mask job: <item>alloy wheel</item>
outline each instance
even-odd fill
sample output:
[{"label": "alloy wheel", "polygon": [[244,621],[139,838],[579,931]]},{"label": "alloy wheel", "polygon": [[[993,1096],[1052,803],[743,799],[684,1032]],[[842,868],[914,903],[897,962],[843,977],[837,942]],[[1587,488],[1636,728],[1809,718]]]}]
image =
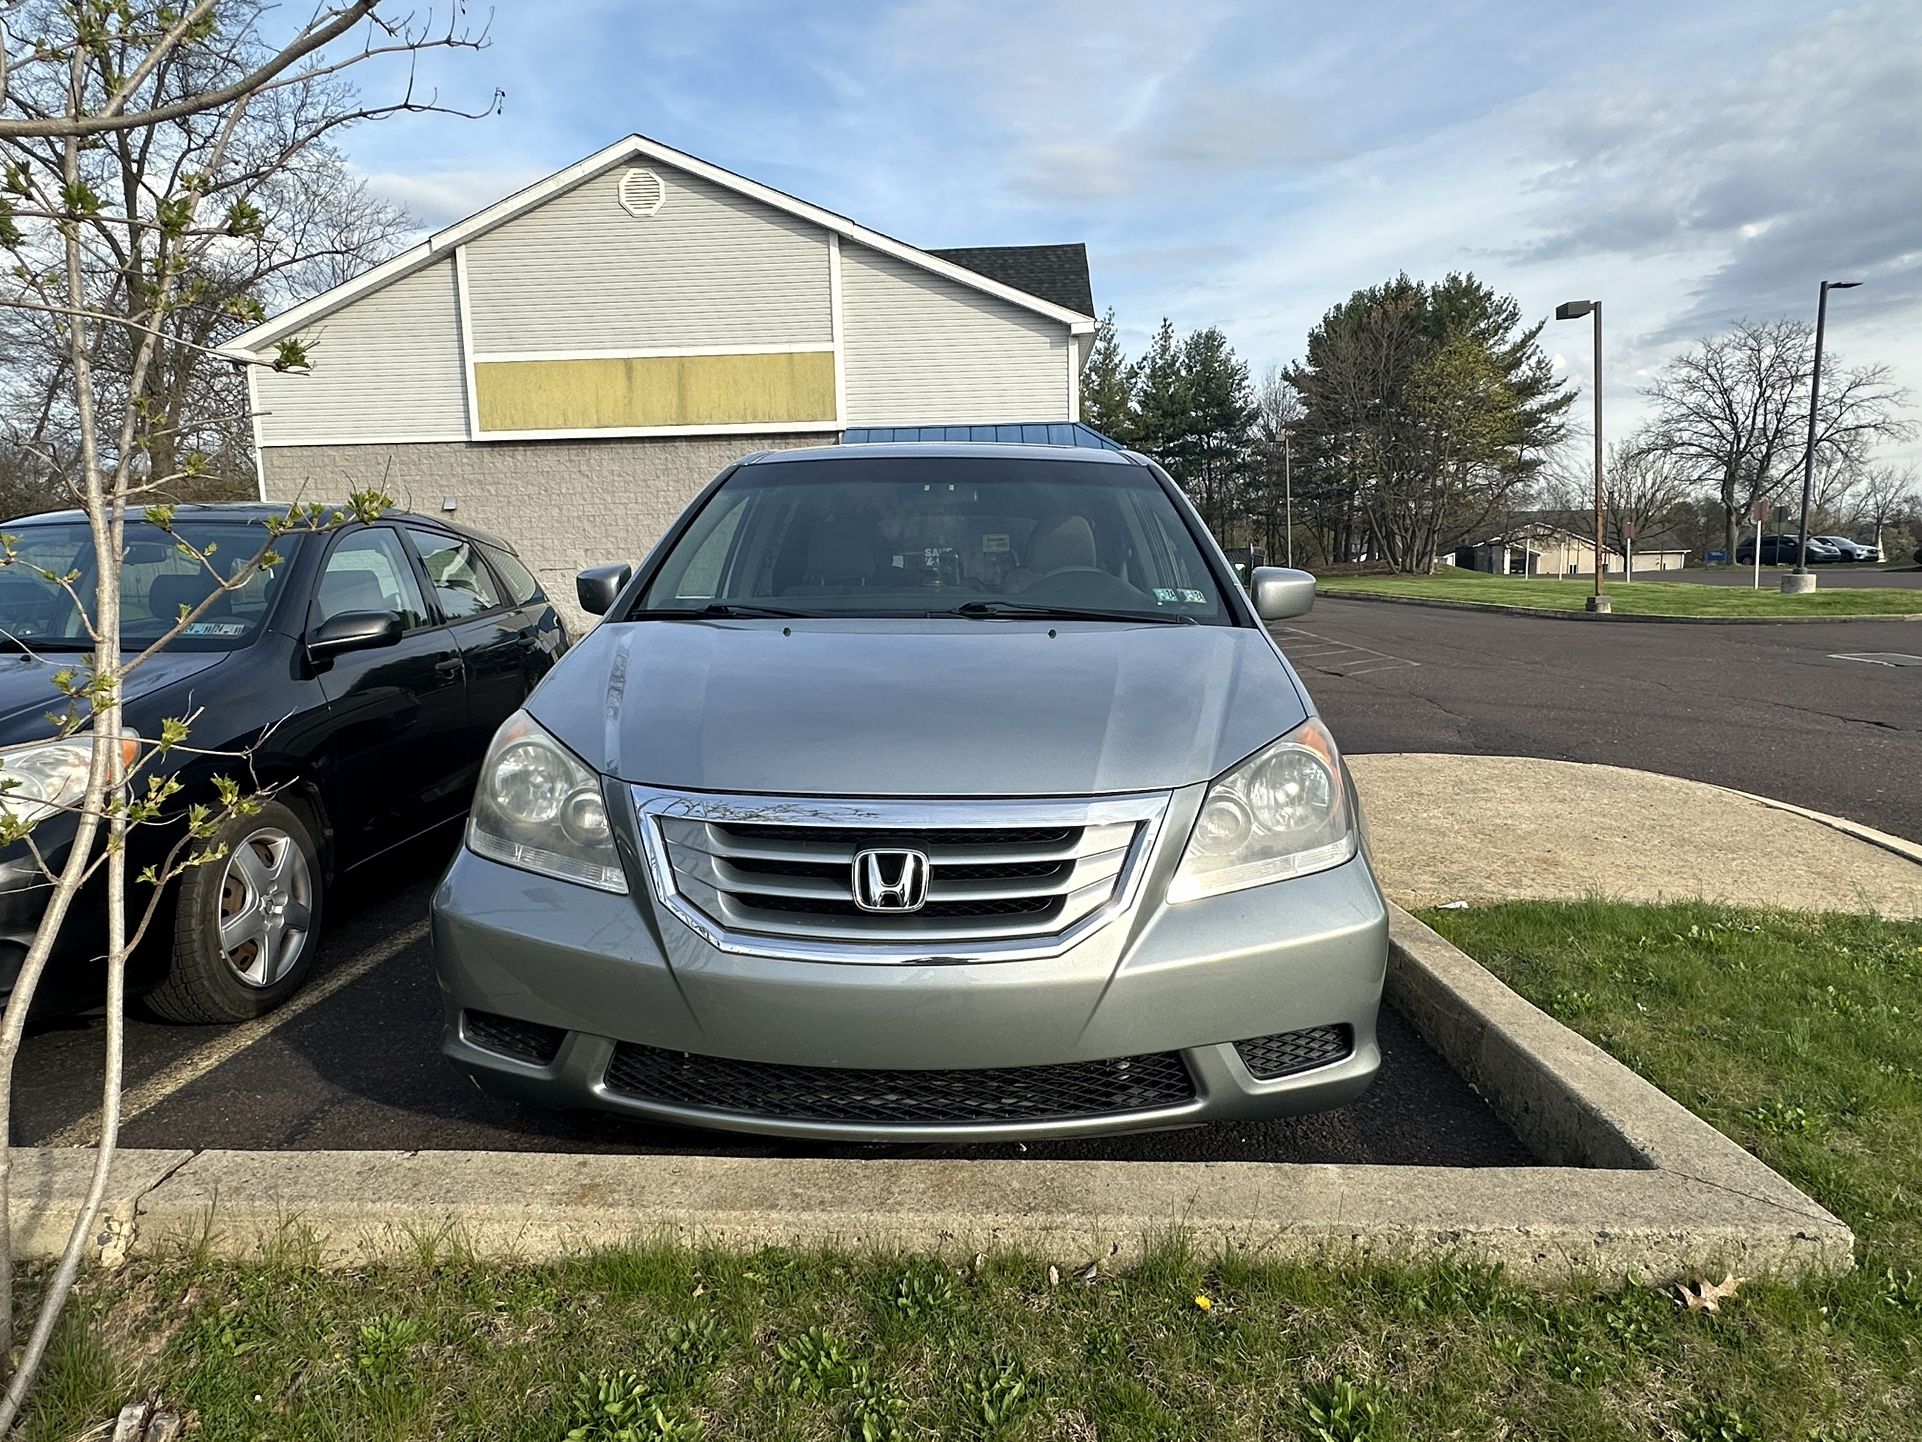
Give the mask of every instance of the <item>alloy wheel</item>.
[{"label": "alloy wheel", "polygon": [[219,948],[229,967],[244,984],[257,988],[271,987],[291,971],[308,943],[312,920],[312,876],[307,860],[291,836],[276,828],[261,828],[237,844],[229,854],[220,893]]}]

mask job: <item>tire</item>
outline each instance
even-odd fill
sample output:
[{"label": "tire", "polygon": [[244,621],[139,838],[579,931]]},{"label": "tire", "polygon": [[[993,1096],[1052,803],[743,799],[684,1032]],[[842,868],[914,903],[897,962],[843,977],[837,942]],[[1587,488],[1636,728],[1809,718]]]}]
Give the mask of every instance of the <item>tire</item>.
[{"label": "tire", "polygon": [[279,1006],[305,982],[318,951],[325,883],[311,824],[302,813],[271,799],[253,816],[232,818],[215,839],[227,847],[222,858],[195,868],[183,875],[177,900],[171,964],[164,982],[146,998],[148,1006],[167,1021],[198,1024],[233,1023],[264,1015]]}]

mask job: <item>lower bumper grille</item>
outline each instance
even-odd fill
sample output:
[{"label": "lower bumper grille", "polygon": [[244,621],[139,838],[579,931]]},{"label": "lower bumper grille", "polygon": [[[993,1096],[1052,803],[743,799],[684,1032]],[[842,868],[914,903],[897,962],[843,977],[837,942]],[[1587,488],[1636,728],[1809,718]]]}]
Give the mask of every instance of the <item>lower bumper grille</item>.
[{"label": "lower bumper grille", "polygon": [[1270,1080],[1344,1059],[1353,1051],[1350,1029],[1344,1025],[1306,1029],[1238,1042],[1234,1046],[1251,1075],[1260,1080]]},{"label": "lower bumper grille", "polygon": [[1011,1123],[1068,1119],[1172,1108],[1194,1099],[1193,1081],[1178,1053],[1161,1053],[1114,1060],[978,1070],[866,1070],[791,1066],[706,1057],[626,1043],[617,1046],[605,1076],[608,1089],[633,1098],[702,1110],[786,1120],[906,1125]]},{"label": "lower bumper grille", "polygon": [[554,1060],[567,1034],[564,1029],[485,1012],[469,1010],[464,1012],[462,1029],[467,1040],[479,1047],[518,1060],[545,1067]]}]

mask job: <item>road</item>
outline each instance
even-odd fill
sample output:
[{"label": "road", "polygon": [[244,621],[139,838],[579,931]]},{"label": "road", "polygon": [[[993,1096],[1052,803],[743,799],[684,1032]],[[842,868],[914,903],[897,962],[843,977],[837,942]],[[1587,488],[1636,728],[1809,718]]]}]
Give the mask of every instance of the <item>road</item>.
[{"label": "road", "polygon": [[1922,840],[1922,665],[1885,665],[1837,657],[1868,654],[1922,658],[1922,623],[1897,621],[1718,626],[1537,618],[1326,598],[1300,624],[1275,628],[1341,743],[1350,752],[1430,751],[1538,757],[1629,766],[1728,786],[1844,816],[1914,840]]}]

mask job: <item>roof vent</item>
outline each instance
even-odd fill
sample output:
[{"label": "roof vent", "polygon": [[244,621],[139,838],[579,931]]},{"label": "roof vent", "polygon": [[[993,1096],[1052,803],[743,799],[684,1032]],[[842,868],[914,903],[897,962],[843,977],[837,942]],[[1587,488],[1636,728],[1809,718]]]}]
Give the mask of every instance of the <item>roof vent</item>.
[{"label": "roof vent", "polygon": [[618,198],[622,207],[635,217],[651,217],[659,211],[665,199],[665,187],[659,176],[649,170],[637,168],[626,172],[619,183]]}]

